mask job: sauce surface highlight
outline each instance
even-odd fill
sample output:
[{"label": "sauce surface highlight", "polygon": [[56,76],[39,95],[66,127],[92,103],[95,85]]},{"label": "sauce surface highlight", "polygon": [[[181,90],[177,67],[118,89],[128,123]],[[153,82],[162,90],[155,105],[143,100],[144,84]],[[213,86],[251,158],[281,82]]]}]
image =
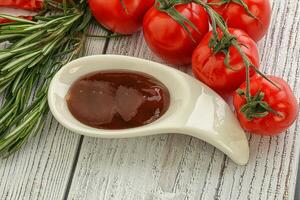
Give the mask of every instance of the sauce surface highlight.
[{"label": "sauce surface highlight", "polygon": [[138,127],[152,123],[163,115],[168,109],[170,102],[170,96],[167,88],[159,81],[153,77],[144,73],[118,70],[119,71],[101,71],[86,75],[73,83],[66,97],[68,107],[73,116],[82,123],[95,128],[104,129],[124,129]]}]

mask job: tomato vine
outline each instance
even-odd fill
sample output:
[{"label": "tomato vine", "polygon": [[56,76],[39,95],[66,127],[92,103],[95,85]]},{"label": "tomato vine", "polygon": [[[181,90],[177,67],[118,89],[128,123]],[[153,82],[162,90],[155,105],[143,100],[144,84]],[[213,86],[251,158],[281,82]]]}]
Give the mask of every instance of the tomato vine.
[{"label": "tomato vine", "polygon": [[120,0],[120,2],[123,8],[127,15],[128,13],[129,15],[128,10],[124,1],[125,0]]},{"label": "tomato vine", "polygon": [[[230,54],[228,48],[231,46],[235,47],[242,58],[246,68],[246,91],[242,92],[240,91],[236,91],[241,95],[245,95],[247,102],[243,109],[245,115],[248,119],[252,119],[254,117],[264,117],[266,113],[272,112],[273,113],[277,113],[267,103],[262,100],[264,95],[261,91],[253,97],[251,96],[250,91],[251,86],[250,83],[250,70],[251,68],[258,74],[278,88],[280,88],[274,83],[257,68],[249,59],[242,49],[240,44],[237,41],[236,37],[229,33],[227,25],[223,18],[216,11],[212,9],[211,5],[218,5],[220,6],[232,2],[236,3],[242,6],[248,14],[250,16],[256,19],[256,18],[250,11],[246,3],[242,0],[222,0],[217,3],[206,3],[201,0],[156,0],[158,9],[167,13],[176,21],[190,34],[190,32],[187,26],[188,25],[193,28],[194,28],[193,24],[187,20],[184,16],[179,16],[180,14],[176,11],[175,7],[177,4],[194,3],[201,5],[207,12],[211,19],[211,24],[213,33],[213,37],[209,45],[213,49],[214,53],[223,52],[225,56],[224,62],[225,66],[232,69],[229,63]],[[222,33],[222,37],[219,39],[218,28]],[[263,115],[260,113],[264,113]]]},{"label": "tomato vine", "polygon": [[255,19],[257,19],[255,15],[250,11],[247,4],[242,0],[221,0],[218,2],[211,2],[207,4],[210,6],[220,6],[228,4],[232,2],[238,4],[243,7],[245,11],[246,11],[248,15]]}]

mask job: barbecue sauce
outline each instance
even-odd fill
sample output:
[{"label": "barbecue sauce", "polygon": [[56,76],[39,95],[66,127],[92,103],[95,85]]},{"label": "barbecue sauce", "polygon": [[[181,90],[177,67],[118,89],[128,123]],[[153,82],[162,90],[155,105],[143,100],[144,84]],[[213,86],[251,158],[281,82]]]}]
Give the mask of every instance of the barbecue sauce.
[{"label": "barbecue sauce", "polygon": [[73,83],[66,97],[68,107],[72,115],[78,120],[84,124],[93,127],[101,129],[124,129],[138,127],[152,123],[163,115],[168,109],[170,102],[170,96],[167,88],[159,81],[153,77],[144,73],[127,71],[102,71],[86,75]]}]

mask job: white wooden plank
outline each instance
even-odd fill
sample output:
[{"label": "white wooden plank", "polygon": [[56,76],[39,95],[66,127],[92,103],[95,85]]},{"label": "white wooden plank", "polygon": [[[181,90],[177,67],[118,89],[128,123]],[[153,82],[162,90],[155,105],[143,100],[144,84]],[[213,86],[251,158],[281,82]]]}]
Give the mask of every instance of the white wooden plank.
[{"label": "white wooden plank", "polygon": [[[72,167],[78,148],[80,137],[63,128],[49,115],[44,128],[41,133],[35,137],[30,139],[28,143],[24,145],[20,151],[8,158],[0,161],[0,199],[6,200],[15,199],[29,200],[36,199],[63,199],[63,198],[69,179],[72,175]],[[105,42],[104,40],[94,39],[88,41],[88,49],[87,54],[102,52]],[[91,32],[97,34],[103,34],[97,26],[96,28],[92,28]]]},{"label": "white wooden plank", "polygon": [[63,189],[70,170],[72,165],[72,161],[78,144],[79,137],[74,135],[59,127],[59,125],[50,117],[48,117],[47,123],[43,131],[43,134],[39,134],[36,138],[30,140],[23,149],[6,160],[2,160],[0,164],[0,175],[1,179],[0,186],[0,199],[57,199],[62,197],[63,193]]},{"label": "white wooden plank", "polygon": [[[258,194],[261,199],[292,199],[294,196],[294,189],[297,172],[297,167],[299,152],[298,131],[299,133],[299,120],[286,134],[274,138],[254,136],[250,141],[251,147],[254,147],[255,154],[250,158],[254,159],[250,164],[253,168],[248,165],[245,171],[246,176],[241,178],[233,184],[234,191],[239,191],[235,194],[233,199],[257,198]],[[298,30],[300,21],[300,9],[296,1],[273,1],[273,16],[272,25],[268,35],[265,40],[260,43],[263,70],[267,73],[276,75],[288,80],[299,100],[299,55],[300,47]],[[222,192],[223,196],[227,193],[226,188]],[[228,178],[231,176],[228,169]]]},{"label": "white wooden plank", "polygon": [[[294,195],[294,190],[299,152],[299,119],[296,124],[292,126],[286,134],[276,137],[249,136],[251,155],[249,164],[244,167],[238,166],[213,147],[197,139],[186,136],[174,135],[168,135],[131,139],[110,140],[102,139],[84,138],[82,149],[77,166],[68,199],[144,199],[148,200],[157,199],[262,199],[292,199]],[[272,1],[273,9],[272,25],[267,37],[259,43],[263,71],[285,78],[291,85],[299,99],[300,40],[299,29],[300,8],[297,0],[289,0],[285,1]],[[150,52],[143,40],[142,33],[133,36],[109,41],[108,53],[129,55],[162,62]]]}]

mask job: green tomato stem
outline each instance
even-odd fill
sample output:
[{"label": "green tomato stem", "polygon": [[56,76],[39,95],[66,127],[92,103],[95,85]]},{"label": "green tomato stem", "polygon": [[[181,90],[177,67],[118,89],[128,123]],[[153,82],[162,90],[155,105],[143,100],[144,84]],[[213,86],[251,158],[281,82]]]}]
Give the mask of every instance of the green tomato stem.
[{"label": "green tomato stem", "polygon": [[[200,0],[194,0],[194,2],[195,2],[202,6],[207,12],[210,16],[211,18],[216,24],[222,32],[223,33],[223,37],[228,37],[231,42],[232,45],[237,49],[241,56],[245,65],[246,69],[246,90],[245,94],[247,101],[251,101],[250,86],[250,67],[253,65],[238,43],[236,39],[233,35],[229,33],[227,26],[223,22],[221,19],[223,19],[207,4]],[[216,30],[212,30],[216,32],[218,31]],[[214,29],[217,27],[213,27]]]}]

